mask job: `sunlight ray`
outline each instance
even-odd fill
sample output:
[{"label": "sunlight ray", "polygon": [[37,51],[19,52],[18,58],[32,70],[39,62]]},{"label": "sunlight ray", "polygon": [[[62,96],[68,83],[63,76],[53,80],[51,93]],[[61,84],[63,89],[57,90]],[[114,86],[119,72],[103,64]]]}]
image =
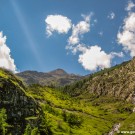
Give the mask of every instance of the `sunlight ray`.
[{"label": "sunlight ray", "polygon": [[18,4],[13,0],[14,1],[10,1],[16,16],[21,27],[26,37],[28,44],[29,45],[31,49],[34,54],[36,60],[41,67],[42,64],[42,60],[41,60],[39,52],[38,52],[36,47],[37,43],[33,37],[31,32],[30,31],[25,19],[25,18]]}]

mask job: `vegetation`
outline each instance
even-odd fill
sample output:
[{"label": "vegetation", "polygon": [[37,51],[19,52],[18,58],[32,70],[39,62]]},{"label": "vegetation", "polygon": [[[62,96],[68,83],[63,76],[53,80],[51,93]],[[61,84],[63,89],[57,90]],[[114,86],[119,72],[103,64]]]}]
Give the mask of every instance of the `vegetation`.
[{"label": "vegetation", "polygon": [[112,98],[105,96],[99,97],[101,98],[96,98],[94,99],[92,95],[87,99],[80,99],[73,97],[68,96],[70,95],[65,94],[57,89],[53,89],[48,87],[37,85],[31,85],[27,90],[27,92],[33,96],[39,103],[42,107],[43,110],[46,115],[46,119],[48,119],[48,122],[50,126],[50,130],[55,134],[77,134],[75,135],[80,134],[80,135],[84,133],[89,135],[102,134],[108,133],[115,123],[122,122],[128,118],[132,114],[132,110],[133,106],[132,104],[122,100],[116,98]]},{"label": "vegetation", "polygon": [[135,68],[133,68],[135,64],[135,59],[134,59],[131,61],[123,62],[122,64],[106,69],[100,71],[85,77],[85,78],[73,83],[74,84],[67,85],[61,88],[61,91],[73,97],[79,98],[81,99],[86,97],[92,99],[93,96],[93,99],[100,97],[98,96],[103,96],[108,95],[111,97],[115,96],[116,98],[120,98],[124,100],[131,100],[130,98],[128,99],[129,95],[133,93],[134,91],[135,84],[133,82],[134,78],[133,75],[135,71]]},{"label": "vegetation", "polygon": [[47,86],[43,86],[39,84],[34,84],[26,86],[14,75],[10,72],[0,68],[0,134],[3,135],[9,134],[12,135],[16,134],[19,135],[68,135],[72,134],[77,135],[100,135],[109,133],[117,122],[121,124],[120,131],[128,130],[135,131],[135,113],[133,112],[134,104],[134,87],[135,89],[134,80],[134,74],[135,70],[132,65],[135,65],[135,60],[127,62],[109,69],[106,69],[94,74],[87,77],[75,83],[61,87]]},{"label": "vegetation", "polygon": [[8,123],[6,122],[7,120],[6,110],[5,109],[1,109],[0,112],[0,134],[2,135],[6,135],[7,131],[9,127]]}]

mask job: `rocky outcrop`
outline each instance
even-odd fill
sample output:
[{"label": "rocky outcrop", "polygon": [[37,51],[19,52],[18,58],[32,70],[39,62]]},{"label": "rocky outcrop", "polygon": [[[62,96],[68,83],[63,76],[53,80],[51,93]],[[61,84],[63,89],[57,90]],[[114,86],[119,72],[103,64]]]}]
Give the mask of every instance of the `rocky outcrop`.
[{"label": "rocky outcrop", "polygon": [[105,73],[93,78],[89,81],[86,83],[90,83],[89,84],[87,88],[87,91],[90,93],[95,93],[99,95],[108,95],[123,99],[128,101],[132,101],[133,99],[134,94],[135,90],[135,59],[133,59],[133,60],[129,62],[124,65],[118,66],[120,67],[113,69],[115,70],[109,71],[105,70],[107,71]]},{"label": "rocky outcrop", "polygon": [[120,123],[116,124],[115,124],[112,129],[107,135],[113,135],[118,132],[119,132],[119,129],[121,125]]},{"label": "rocky outcrop", "polygon": [[34,117],[38,117],[38,108],[37,104],[32,97],[28,96],[24,90],[25,88],[20,80],[19,80],[13,75],[10,72],[0,69],[0,109],[3,108],[7,109],[6,110],[7,116],[7,121],[10,126],[11,124],[11,127],[9,131],[10,132],[14,135],[18,135],[23,133],[25,128],[28,123],[28,122],[26,119],[26,118],[34,116]]}]

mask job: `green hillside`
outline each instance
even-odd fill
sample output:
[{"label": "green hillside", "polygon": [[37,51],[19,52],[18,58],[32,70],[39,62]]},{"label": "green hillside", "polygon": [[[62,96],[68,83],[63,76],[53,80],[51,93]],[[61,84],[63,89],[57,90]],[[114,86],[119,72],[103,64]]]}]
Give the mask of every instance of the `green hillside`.
[{"label": "green hillside", "polygon": [[[106,69],[89,76],[77,82],[63,87],[55,88],[50,87],[46,86],[42,86],[38,84],[33,84],[29,86],[25,86],[17,77],[8,71],[0,68],[0,134],[3,135],[107,135],[122,134],[116,131],[134,131],[135,127],[134,99],[135,93],[135,60],[133,60],[126,62],[122,64],[109,69]],[[116,126],[118,129],[116,130]]]},{"label": "green hillside", "polygon": [[121,64],[108,69],[105,69],[93,74],[86,77],[86,78],[74,83],[70,85],[66,85],[63,89],[64,92],[72,96],[72,97],[81,98],[88,98],[92,96],[94,99],[94,97],[107,96],[119,98],[130,102],[134,102],[135,103],[134,97],[135,91],[135,58],[133,58],[133,60],[125,62]]},{"label": "green hillside", "polygon": [[[98,98],[92,101],[70,97],[70,96],[66,95],[58,90],[46,87],[42,87],[37,85],[34,85],[29,87],[28,92],[39,102],[43,109],[46,114],[47,114],[50,126],[53,133],[54,134],[68,135],[70,134],[81,135],[85,134],[86,135],[100,135],[108,133],[112,129],[113,125],[117,123],[121,123],[127,120],[133,115],[132,111],[133,107],[133,104],[127,102],[119,99],[118,98],[104,97]],[[131,123],[135,125],[135,122]]]}]

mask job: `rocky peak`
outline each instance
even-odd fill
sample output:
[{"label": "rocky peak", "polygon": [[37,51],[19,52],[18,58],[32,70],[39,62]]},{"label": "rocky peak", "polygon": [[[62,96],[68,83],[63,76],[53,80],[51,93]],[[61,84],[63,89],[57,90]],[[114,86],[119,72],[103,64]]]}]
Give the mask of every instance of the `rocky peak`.
[{"label": "rocky peak", "polygon": [[55,70],[54,70],[50,72],[49,73],[49,74],[56,75],[67,75],[67,72],[62,69],[57,69]]}]

